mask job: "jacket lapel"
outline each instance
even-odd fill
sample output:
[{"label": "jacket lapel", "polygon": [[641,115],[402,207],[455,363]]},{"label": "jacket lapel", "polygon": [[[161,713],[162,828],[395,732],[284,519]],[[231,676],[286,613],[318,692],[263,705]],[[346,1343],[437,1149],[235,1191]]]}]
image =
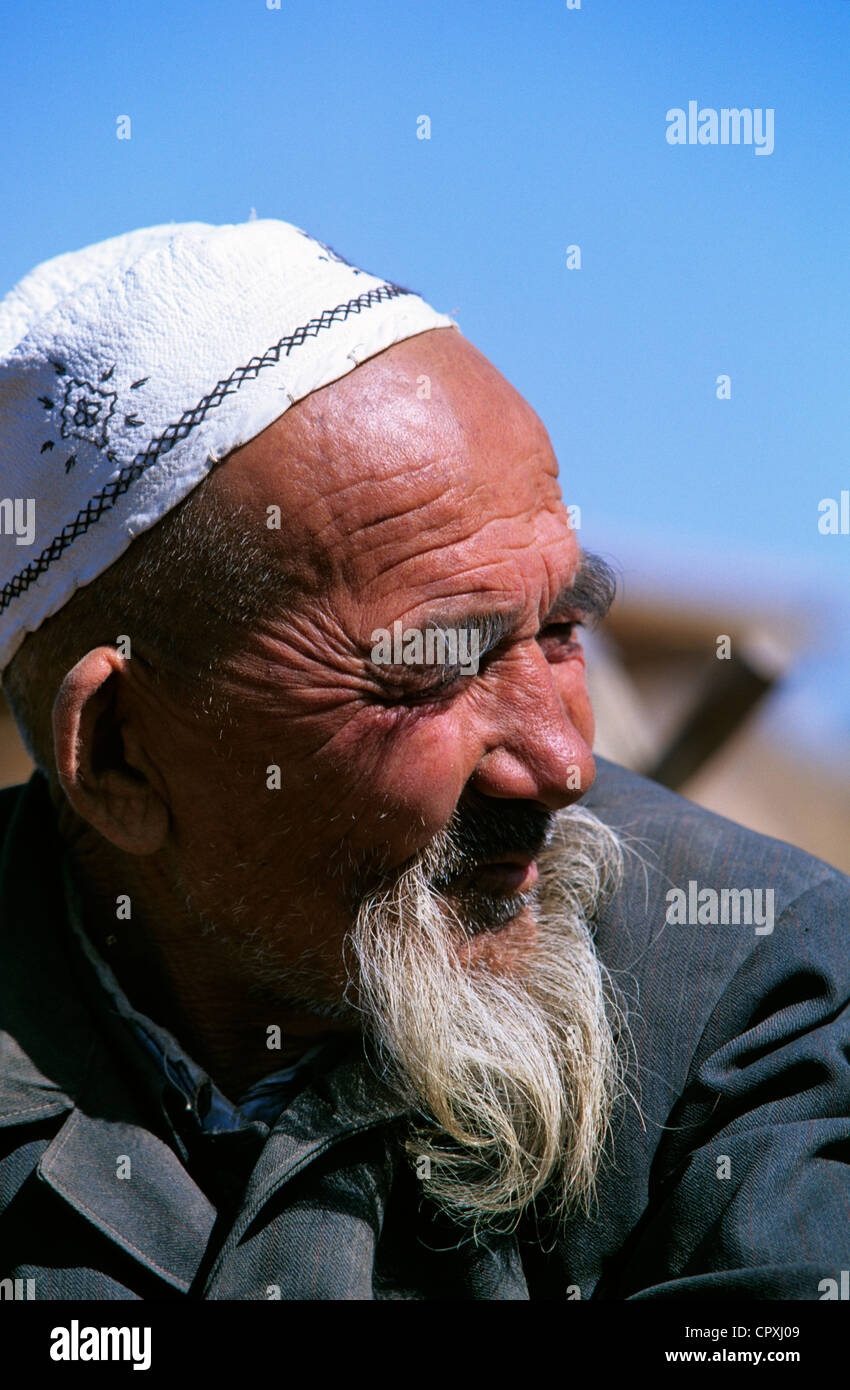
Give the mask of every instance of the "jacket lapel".
[{"label": "jacket lapel", "polygon": [[[395,1166],[385,1127],[408,1113],[406,1106],[374,1076],[364,1058],[353,1054],[320,1076],[279,1116],[248,1184],[239,1213],[211,1269],[203,1294],[205,1298],[256,1298],[279,1297],[288,1299],[371,1298],[375,1249]],[[274,1201],[285,1185],[343,1141],[371,1130],[376,1134],[368,1157],[348,1162],[338,1170],[333,1164],[317,1164],[306,1192],[291,1206]]]}]

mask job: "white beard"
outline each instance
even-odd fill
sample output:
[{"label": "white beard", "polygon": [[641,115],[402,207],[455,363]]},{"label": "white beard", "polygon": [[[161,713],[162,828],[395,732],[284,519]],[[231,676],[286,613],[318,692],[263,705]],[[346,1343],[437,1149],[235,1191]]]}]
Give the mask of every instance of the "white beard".
[{"label": "white beard", "polygon": [[546,1189],[546,1206],[561,1221],[592,1204],[598,1167],[613,1109],[624,1083],[629,1031],[606,970],[597,959],[589,924],[602,900],[622,879],[623,849],[617,835],[590,812],[578,805],[558,814],[548,846],[538,855],[539,886],[523,909],[529,935],[509,969],[494,970],[480,960],[464,961],[469,941],[462,905],[452,905],[429,885],[452,855],[451,830],[443,831],[389,888],[365,897],[347,941],[351,986],[364,1030],[374,1042],[383,1074],[421,1115],[405,1145],[430,1198],[472,1230],[513,1228],[524,1210]]}]

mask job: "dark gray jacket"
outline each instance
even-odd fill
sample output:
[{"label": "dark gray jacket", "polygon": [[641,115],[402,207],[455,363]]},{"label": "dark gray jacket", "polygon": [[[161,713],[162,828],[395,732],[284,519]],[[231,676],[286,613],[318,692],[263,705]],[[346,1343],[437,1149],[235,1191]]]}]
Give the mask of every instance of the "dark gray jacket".
[{"label": "dark gray jacket", "polygon": [[[618,1114],[593,1217],[574,1219],[564,1236],[526,1216],[515,1233],[474,1244],[427,1203],[401,1144],[409,1118],[356,1050],[336,1048],[271,1127],[256,1121],[235,1133],[200,1138],[177,1088],[155,1086],[69,932],[53,813],[41,776],[0,796],[0,1279],[33,1279],[37,1299],[434,1299],[742,1297],[820,1299],[850,1266],[850,880],[821,861],[702,811],[639,777],[600,760],[597,782],[585,803],[639,845],[641,859],[631,855],[625,885],[597,922],[596,948],[630,1003],[641,1111],[625,1101]],[[670,925],[667,891],[693,882],[701,889],[759,887],[775,893],[775,926],[769,934],[744,925]],[[117,1176],[129,1158],[132,1178]]]}]

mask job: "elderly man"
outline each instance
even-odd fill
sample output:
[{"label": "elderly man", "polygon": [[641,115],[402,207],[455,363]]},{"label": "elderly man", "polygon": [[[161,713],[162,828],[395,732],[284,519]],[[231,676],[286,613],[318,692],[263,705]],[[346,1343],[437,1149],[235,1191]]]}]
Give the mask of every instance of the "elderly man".
[{"label": "elderly man", "polygon": [[579,628],[604,616],[614,592],[607,566],[580,549],[561,499],[552,447],[536,414],[451,322],[404,288],[361,271],[287,223],[261,220],[234,227],[177,224],[133,233],[38,266],[0,306],[0,446],[5,498],[0,638],[5,691],[38,768],[27,786],[3,792],[1,1038],[0,1278],[32,1282],[37,1298],[299,1299],[830,1298],[850,1260],[847,880],[824,863],[706,813],[591,754],[594,733]]}]

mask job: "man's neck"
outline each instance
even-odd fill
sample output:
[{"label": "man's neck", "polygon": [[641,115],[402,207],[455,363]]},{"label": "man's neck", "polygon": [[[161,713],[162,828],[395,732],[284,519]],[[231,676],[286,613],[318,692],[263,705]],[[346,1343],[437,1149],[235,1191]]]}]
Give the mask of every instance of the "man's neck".
[{"label": "man's neck", "polygon": [[288,1008],[273,988],[245,978],[225,954],[215,933],[200,937],[197,925],[176,905],[173,885],[154,855],[143,861],[114,849],[98,837],[95,845],[86,834],[78,834],[71,848],[70,871],[83,911],[82,927],[115,976],[133,1008],[168,1030],[230,1100],[237,1100],[255,1082],[297,1060],[323,1036],[352,1030],[351,1026]]}]

